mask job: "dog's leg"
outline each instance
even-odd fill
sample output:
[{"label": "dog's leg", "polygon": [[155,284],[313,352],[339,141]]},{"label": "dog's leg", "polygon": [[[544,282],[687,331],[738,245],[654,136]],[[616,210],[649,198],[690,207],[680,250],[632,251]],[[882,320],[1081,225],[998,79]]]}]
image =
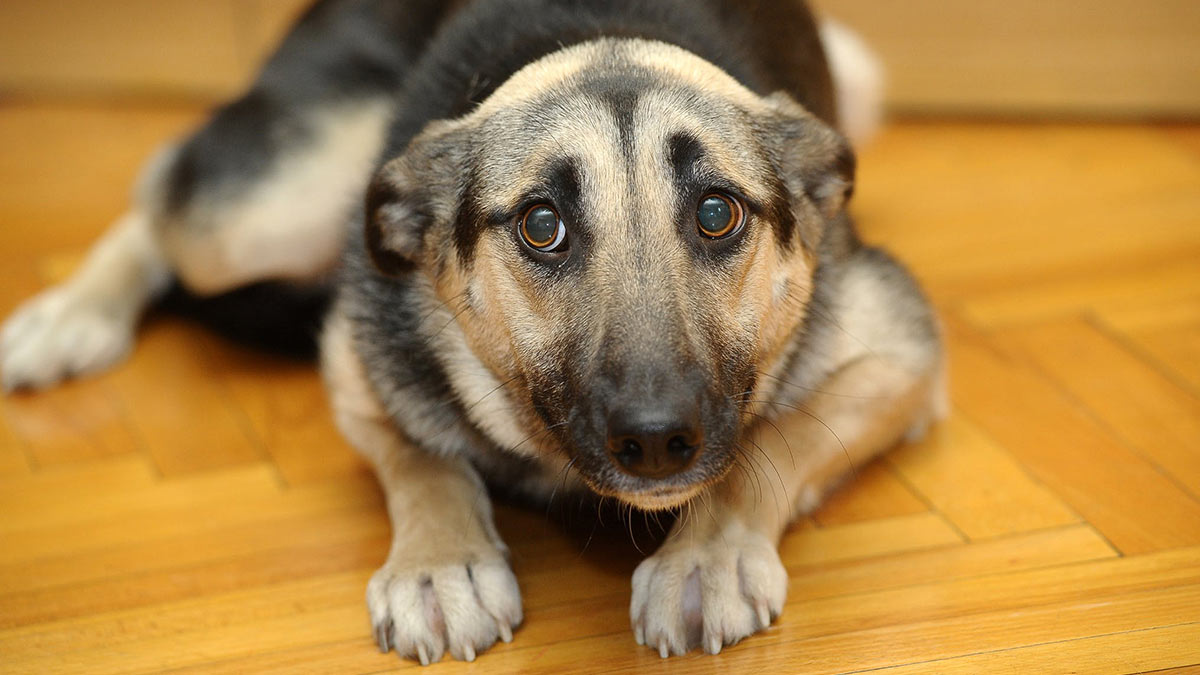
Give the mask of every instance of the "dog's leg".
[{"label": "dog's leg", "polygon": [[[636,639],[664,655],[683,653],[698,643],[711,654],[765,627],[782,611],[788,578],[775,547],[793,515],[813,510],[836,482],[903,438],[920,433],[931,420],[944,414],[942,364],[936,327],[920,292],[900,267],[878,251],[864,249],[829,279],[832,290],[819,311],[826,319],[825,339],[800,358],[800,371],[784,379],[807,383],[803,390],[793,384],[780,385],[804,394],[774,407],[773,423],[754,427],[741,444],[738,465],[723,480],[685,509],[666,543],[634,571],[631,617]],[[828,375],[812,375],[813,367]]]},{"label": "dog's leg", "polygon": [[436,0],[368,1],[318,3],[301,18],[245,96],[223,107],[197,132],[150,163],[134,199],[134,206],[93,249],[80,271],[67,283],[47,291],[18,309],[0,333],[0,370],[4,389],[45,387],[71,375],[104,369],[128,353],[138,316],[175,276],[190,291],[204,296],[266,279],[312,279],[335,264],[346,219],[357,205],[381,150],[402,78],[451,5]]},{"label": "dog's leg", "polygon": [[911,374],[877,358],[866,358],[845,367],[821,386],[822,391],[803,402],[803,412],[793,411],[780,417],[773,428],[759,429],[744,443],[740,468],[690,506],[659,551],[639,565],[633,577],[632,621],[637,641],[658,650],[661,656],[684,653],[698,642],[709,654],[767,627],[782,610],[786,595],[787,575],[776,550],[778,540],[794,513],[810,511],[839,479],[900,439],[929,407],[931,377]]},{"label": "dog's leg", "polygon": [[522,605],[516,580],[507,561],[507,549],[495,529],[487,490],[476,471],[463,458],[434,456],[413,446],[399,435],[374,394],[351,342],[349,325],[335,314],[327,326],[322,345],[323,366],[337,422],[343,433],[373,466],[385,493],[394,536],[387,562],[372,576],[367,588],[367,603],[378,646],[384,651],[394,649],[402,656],[414,656],[424,664],[438,661],[447,649],[457,659],[470,661],[498,639],[510,641],[513,629],[522,621]]},{"label": "dog's leg", "polygon": [[[310,110],[303,113],[306,139],[272,151],[268,167],[250,179],[252,186],[234,197],[223,196],[221,186],[208,186],[207,193],[194,195],[186,206],[167,214],[158,230],[162,248],[177,276],[190,291],[205,295],[223,292],[263,279],[313,279],[333,267],[339,255],[346,221],[362,194],[383,143],[393,104],[386,96],[323,110]],[[235,163],[240,149],[229,146],[229,163]],[[278,132],[269,127],[285,125],[278,120],[262,130],[263,135]]]},{"label": "dog's leg", "polygon": [[[265,279],[314,279],[332,267],[338,259],[345,222],[360,197],[383,144],[394,101],[386,95],[331,106],[292,110],[270,117],[243,99],[221,110],[213,120],[179,148],[164,151],[148,167],[134,198],[135,208],[95,245],[81,269],[67,282],[45,292],[17,310],[4,327],[0,349],[4,388],[48,386],[66,377],[106,369],[129,352],[138,318],[175,276],[191,292],[206,296]],[[239,135],[290,140],[247,147],[238,143]]]},{"label": "dog's leg", "polygon": [[134,329],[143,309],[166,288],[170,280],[170,266],[160,248],[154,228],[154,208],[150,197],[174,151],[167,149],[149,163],[134,197],[135,207],[119,219],[91,250],[79,270],[66,282],[45,291],[18,308],[4,325],[0,338],[0,370],[5,391],[21,387],[41,388],[68,376],[102,370],[125,356],[131,347]]}]

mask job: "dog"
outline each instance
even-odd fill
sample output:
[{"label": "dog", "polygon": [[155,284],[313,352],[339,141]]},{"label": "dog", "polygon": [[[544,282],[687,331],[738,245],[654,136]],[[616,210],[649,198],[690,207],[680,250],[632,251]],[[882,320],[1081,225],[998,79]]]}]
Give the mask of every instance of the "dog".
[{"label": "dog", "polygon": [[128,351],[139,315],[174,282],[203,297],[271,279],[327,287],[333,295],[321,338],[321,362],[338,428],[378,474],[394,529],[390,555],[366,587],[367,603],[378,646],[427,664],[449,654],[468,661],[499,640],[510,641],[523,618],[519,589],[492,517],[487,488],[542,502],[558,491],[591,494],[650,512],[693,508],[709,517],[678,518],[664,544],[633,573],[630,616],[635,639],[666,657],[700,647],[711,654],[771,625],[783,609],[788,581],[776,545],[792,517],[812,510],[847,473],[942,414],[942,352],[934,314],[914,279],[889,254],[860,242],[848,214],[856,159],[838,123],[873,116],[853,95],[854,67],[826,54],[865,54],[837,28],[822,32],[801,1],[675,0],[321,0],[302,17],[247,94],[220,109],[194,135],[161,151],[145,168],[130,209],[99,242],[73,278],[21,307],[2,329],[2,369],[6,388],[36,388],[112,365]]}]

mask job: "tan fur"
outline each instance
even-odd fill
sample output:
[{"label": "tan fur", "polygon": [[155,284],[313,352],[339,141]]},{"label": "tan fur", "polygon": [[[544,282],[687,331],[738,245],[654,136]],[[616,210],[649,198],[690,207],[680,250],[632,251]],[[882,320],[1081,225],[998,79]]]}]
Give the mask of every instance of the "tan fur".
[{"label": "tan fur", "polygon": [[39,388],[53,384],[66,377],[100,371],[123,359],[132,346],[135,327],[146,307],[164,292],[170,280],[170,267],[157,235],[156,215],[159,211],[157,187],[176,149],[169,145],[159,150],[143,169],[133,195],[134,207],[119,218],[91,249],[82,265],[68,280],[39,294],[19,307],[0,330],[0,365],[4,389],[11,390],[19,386]]},{"label": "tan fur", "polygon": [[[364,343],[347,287],[333,308],[322,339],[322,366],[339,430],[372,465],[384,490],[394,533],[388,559],[367,584],[367,604],[380,646],[431,663],[448,652],[467,661],[499,639],[508,641],[522,620],[521,598],[493,519],[481,472],[495,470],[515,491],[544,496],[553,488],[591,490],[648,510],[681,508],[669,540],[634,572],[630,615],[636,639],[666,656],[690,650],[695,635],[711,654],[767,626],[783,608],[788,578],[774,547],[793,515],[813,509],[830,487],[902,437],[919,431],[945,409],[937,337],[912,326],[928,319],[918,290],[889,286],[907,283],[893,264],[854,247],[840,217],[851,181],[843,141],[783,93],[759,97],[713,65],[675,46],[644,40],[601,39],[561,50],[523,68],[464,118],[432,123],[375,178],[385,204],[368,209],[368,247],[382,270],[411,274],[399,298],[423,317],[412,338],[427,343],[452,393],[445,397],[421,390],[428,378],[389,383],[383,344]],[[282,159],[247,197],[217,204],[190,203],[177,222],[163,222],[161,175],[172,151],[153,163],[136,208],[97,246],[76,279],[30,303],[6,326],[0,348],[6,385],[45,384],[72,371],[101,367],[125,351],[139,310],[166,285],[168,262],[190,290],[211,294],[264,278],[317,277],[336,261],[344,223],[383,146],[393,101],[379,100],[315,114],[316,143]],[[562,357],[582,365],[575,379],[602,380],[614,352],[623,364],[683,363],[682,369],[726,375],[721,365],[748,364],[755,372],[753,391],[724,392],[721,410],[742,414],[742,436],[704,446],[706,457],[730,460],[627,487],[605,442],[575,442],[574,458],[555,435],[534,403],[537,394],[563,387]],[[460,250],[453,226],[469,160],[479,212],[514,212],[554,162],[572,159],[591,240],[586,268],[565,284],[518,246],[504,227],[483,227],[469,252]],[[668,147],[680,132],[698,139],[711,170],[765,208],[749,215],[738,245],[716,263],[698,261],[696,233],[679,220],[679,196]],[[584,85],[596,67],[648,77],[628,128]],[[653,391],[676,388],[689,372],[632,368],[636,379],[670,378]],[[775,208],[789,209],[797,231],[789,242],[776,241]],[[818,293],[833,303],[824,322],[808,322]],[[592,474],[571,467],[588,452],[604,461]],[[817,261],[840,255],[816,289]],[[816,336],[801,332],[826,323],[837,330]],[[428,204],[403,202],[422,190]],[[739,370],[720,385],[745,378]]]},{"label": "tan fur", "polygon": [[[786,574],[774,546],[795,513],[812,510],[831,487],[901,437],[916,418],[927,410],[935,387],[931,376],[905,371],[882,359],[867,357],[847,365],[821,385],[824,393],[814,394],[799,411],[781,415],[773,428],[758,428],[751,440],[756,450],[743,467],[695,500],[675,527],[666,543],[634,572],[631,617],[637,642],[656,648],[662,656],[687,653],[690,633],[702,630],[701,645],[713,655],[742,636],[764,628],[781,613],[786,596]],[[688,626],[683,610],[688,577],[698,568],[701,626]]]},{"label": "tan fur", "polygon": [[337,424],[345,437],[370,461],[385,492],[394,536],[387,563],[372,577],[367,590],[369,608],[376,623],[393,625],[388,640],[397,639],[396,651],[418,655],[422,663],[436,662],[447,649],[458,659],[473,660],[477,649],[484,649],[498,639],[511,640],[513,630],[523,619],[517,583],[506,560],[508,550],[496,531],[482,479],[464,458],[432,457],[401,438],[373,392],[352,343],[348,323],[335,315],[323,333],[323,368]]},{"label": "tan fur", "polygon": [[[424,266],[445,308],[432,308],[434,318],[426,322],[444,343],[444,365],[468,405],[468,416],[503,444],[520,447],[522,454],[554,458],[558,449],[539,418],[531,413],[526,383],[546,369],[545,356],[555,354],[567,334],[591,336],[591,343],[576,344],[585,359],[596,354],[608,329],[636,335],[641,317],[673,307],[684,323],[673,326],[693,357],[711,366],[732,350],[747,350],[768,366],[777,362],[803,316],[811,285],[814,252],[798,245],[782,253],[770,222],[753,218],[747,227],[752,244],[727,271],[711,275],[699,270],[675,233],[676,198],[666,151],[670,135],[686,131],[700,140],[716,170],[743,188],[751,198],[766,202],[772,196],[766,182],[771,170],[758,150],[759,140],[742,115],[776,109],[773,102],[757,97],[715,67],[678,48],[655,42],[602,40],[563,50],[521,70],[467,117],[431,126],[424,139],[468,133],[480,147],[476,160],[484,167],[478,188],[484,210],[513,210],[553,159],[570,156],[581,165],[580,187],[594,227],[589,272],[573,288],[556,287],[551,295],[503,232],[485,231],[476,244],[471,270],[448,251],[447,231],[432,227],[424,243],[438,261]],[[632,139],[636,154],[631,168],[621,156],[619,132],[609,111],[589,96],[562,92],[607,51],[620,54],[663,78],[664,86],[639,98]],[[662,499],[662,495],[618,495],[642,507],[659,508],[679,503],[695,490]],[[530,123],[530,103],[554,91],[556,116]],[[677,89],[681,81],[691,94],[712,101],[700,111],[683,104]],[[717,327],[721,340],[714,345],[702,326]],[[637,339],[630,339],[627,349],[638,349]]]},{"label": "tan fur", "polygon": [[306,148],[294,157],[284,156],[273,169],[275,177],[261,182],[264,187],[251,193],[243,200],[212,205],[196,204],[183,216],[187,223],[159,223],[162,249],[171,261],[177,274],[192,291],[204,294],[219,293],[263,278],[310,279],[329,269],[337,261],[343,237],[345,221],[375,165],[390,118],[392,102],[381,100],[373,102],[357,102],[352,109],[334,109],[314,115],[313,122],[317,130],[316,148]]}]

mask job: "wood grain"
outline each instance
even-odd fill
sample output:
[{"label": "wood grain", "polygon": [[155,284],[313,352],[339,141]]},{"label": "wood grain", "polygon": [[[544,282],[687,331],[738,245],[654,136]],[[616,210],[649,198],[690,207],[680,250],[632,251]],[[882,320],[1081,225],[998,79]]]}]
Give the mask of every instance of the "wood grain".
[{"label": "wood grain", "polygon": [[[658,672],[1187,673],[1200,665],[1200,505],[1197,489],[1200,374],[1200,227],[1200,130],[1189,127],[925,122],[894,125],[863,155],[855,206],[864,235],[908,260],[941,309],[950,359],[952,411],[929,435],[864,468],[819,511],[788,530],[779,549],[791,580],[786,611],[776,625],[713,658],[696,653],[666,661],[635,645],[628,627],[629,576],[652,542],[632,542],[620,522],[590,534],[592,513],[566,509],[565,526],[536,510],[500,505],[496,515],[523,592],[527,618],[512,644],[496,645],[472,665],[445,661],[430,672]],[[313,365],[245,351],[176,318],[157,317],[146,327],[131,359],[116,370],[48,393],[0,399],[0,672],[92,673],[187,672],[387,672],[420,667],[374,649],[363,604],[364,583],[386,554],[389,528],[378,487],[362,463],[337,436]],[[107,221],[120,212],[139,159],[202,116],[200,106],[0,102],[0,221],[20,226],[0,228],[0,313],[69,270]]]}]

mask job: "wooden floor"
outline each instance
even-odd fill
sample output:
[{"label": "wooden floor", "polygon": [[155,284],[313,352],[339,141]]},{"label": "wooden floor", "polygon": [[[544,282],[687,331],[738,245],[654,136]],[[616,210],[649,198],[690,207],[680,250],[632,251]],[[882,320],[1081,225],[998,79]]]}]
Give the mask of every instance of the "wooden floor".
[{"label": "wooden floor", "polygon": [[[895,249],[925,283],[940,309],[949,346],[953,412],[925,441],[895,450],[785,536],[781,551],[791,576],[788,607],[778,624],[715,657],[694,654],[665,661],[635,644],[628,626],[629,577],[640,556],[617,527],[589,543],[534,513],[502,507],[499,527],[512,546],[528,618],[512,644],[496,646],[473,664],[443,662],[430,672],[797,672],[1072,673],[1197,672],[1200,661],[1200,127],[913,122],[893,124],[862,157],[856,209],[867,237]],[[373,479],[334,431],[313,367],[240,349],[177,318],[151,319],[130,362],[114,372],[43,394],[0,398],[0,670],[15,672],[379,672],[416,666],[374,650],[362,597],[366,580],[385,555],[389,527]],[[203,111],[192,106],[113,105],[0,102],[0,312],[68,271],[92,238],[122,209],[137,165],[156,144],[196,123]]]}]

